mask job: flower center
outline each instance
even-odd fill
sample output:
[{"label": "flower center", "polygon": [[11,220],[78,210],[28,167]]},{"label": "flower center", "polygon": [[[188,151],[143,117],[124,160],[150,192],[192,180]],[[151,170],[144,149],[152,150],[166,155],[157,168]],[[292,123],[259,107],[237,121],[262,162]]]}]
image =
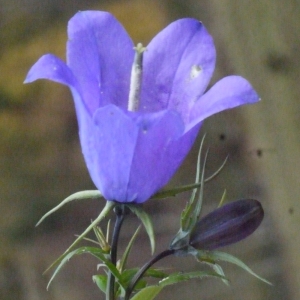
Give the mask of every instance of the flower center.
[{"label": "flower center", "polygon": [[139,107],[140,97],[141,83],[142,83],[143,53],[146,49],[141,43],[138,43],[136,47],[133,48],[136,52],[131,72],[130,88],[128,106],[128,110],[131,111],[137,111]]}]

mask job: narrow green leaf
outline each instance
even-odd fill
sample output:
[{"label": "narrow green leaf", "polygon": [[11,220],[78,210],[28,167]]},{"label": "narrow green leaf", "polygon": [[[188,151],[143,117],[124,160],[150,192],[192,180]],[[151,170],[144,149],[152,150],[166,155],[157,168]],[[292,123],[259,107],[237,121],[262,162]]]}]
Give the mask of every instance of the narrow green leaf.
[{"label": "narrow green leaf", "polygon": [[47,217],[59,209],[66,204],[72,201],[77,200],[82,200],[89,199],[100,198],[102,197],[101,193],[97,190],[87,190],[85,191],[77,192],[71,195],[65,199],[58,205],[45,214],[38,222],[36,225],[37,226]]},{"label": "narrow green leaf", "polygon": [[[204,184],[205,168],[206,163],[208,154],[208,150],[205,156],[202,170],[200,170],[200,156],[201,154],[199,150],[199,152],[197,169],[197,174],[196,176],[198,180],[200,175],[198,173],[201,173],[200,184],[201,182],[199,193],[197,200],[195,200],[195,198],[197,190],[194,190],[190,200],[187,205],[186,209],[183,212],[181,218],[181,227],[183,231],[191,232],[195,226],[199,218],[202,207],[203,199]],[[202,145],[202,144],[201,144],[200,149],[201,151]]]},{"label": "narrow green leaf", "polygon": [[203,200],[204,186],[204,182],[205,170],[208,154],[208,149],[207,152],[206,152],[203,164],[202,172],[201,173],[201,178],[200,180],[201,184],[198,199],[196,203],[196,207],[194,212],[192,216],[193,218],[193,223],[191,227],[191,231],[193,229],[198,220],[199,219],[202,207]]},{"label": "narrow green leaf", "polygon": [[124,269],[126,265],[128,257],[132,248],[134,242],[140,230],[141,226],[139,226],[130,240],[124,252],[120,261],[120,269],[119,267],[121,274]]},{"label": "narrow green leaf", "polygon": [[151,197],[151,199],[162,199],[170,197],[173,197],[180,193],[181,193],[192,190],[199,187],[202,184],[198,182],[199,183],[196,183],[185,185],[179,187],[175,187],[170,189],[161,190]]},{"label": "narrow green leaf", "polygon": [[143,210],[142,206],[138,205],[130,204],[125,205],[141,220],[145,228],[147,233],[150,240],[151,250],[152,254],[154,253],[155,247],[155,240],[153,226],[150,216]]},{"label": "narrow green leaf", "polygon": [[[195,209],[195,203],[196,195],[199,187],[204,186],[203,185],[204,183],[201,177],[200,184],[198,188],[193,189],[193,190],[190,198],[186,205],[186,206],[181,215],[181,220],[180,222],[181,226],[181,230],[184,231],[190,232],[192,230],[193,224],[193,217]],[[200,178],[201,170],[201,156],[205,135],[204,135],[201,141],[201,142],[198,153],[197,164],[196,175],[195,182],[198,183]]]},{"label": "narrow green leaf", "polygon": [[[166,273],[159,269],[155,269],[149,268],[143,276],[143,278],[149,277],[152,278],[161,279],[165,278],[169,276],[170,275]],[[131,281],[131,280],[140,269],[138,268],[131,268],[133,269],[128,269],[123,271],[121,275],[121,280],[124,284],[125,285]],[[138,289],[136,285],[135,289]]]},{"label": "narrow green leaf", "polygon": [[153,285],[145,288],[140,291],[131,298],[131,300],[151,300],[155,298],[163,288],[164,287],[159,286],[155,286]]},{"label": "narrow green leaf", "polygon": [[111,263],[111,261],[106,258],[106,253],[103,252],[102,249],[94,247],[81,247],[77,249],[72,251],[66,255],[64,257],[60,262],[49,281],[47,288],[47,290],[55,277],[66,263],[75,255],[88,254],[90,254],[102,261],[115,277],[122,287],[124,287],[123,283],[121,279],[121,276],[119,272],[115,266]]},{"label": "narrow green leaf", "polygon": [[179,273],[174,273],[163,279],[156,285],[149,286],[145,288],[136,294],[131,300],[151,300],[155,298],[163,288],[169,285],[175,284],[179,282],[186,281],[192,279],[201,279],[205,277],[212,277],[217,278],[226,279],[224,276],[220,275],[215,272],[195,271],[197,272]]},{"label": "narrow green leaf", "polygon": [[107,201],[105,206],[99,215],[86,229],[69,247],[64,253],[60,256],[48,267],[44,273],[45,273],[54,266],[60,263],[72,250],[93,228],[95,226],[102,220],[106,217],[106,216],[113,208],[116,204],[115,203],[111,201]]},{"label": "narrow green leaf", "polygon": [[159,269],[153,269],[151,268],[147,270],[143,277],[149,277],[162,279],[167,277],[170,275],[166,273]]},{"label": "narrow green leaf", "polygon": [[209,255],[212,259],[216,261],[219,260],[228,262],[236,265],[240,267],[255,277],[264,282],[270,285],[272,285],[273,284],[258,275],[253,271],[244,263],[239,259],[230,254],[218,251],[211,251],[209,254]]},{"label": "narrow green leaf", "polygon": [[159,286],[164,287],[168,285],[175,284],[179,282],[186,281],[192,279],[201,279],[205,277],[212,277],[217,278],[226,279],[225,277],[215,272],[211,271],[210,272],[206,271],[196,271],[194,272],[189,272],[185,273],[179,272],[181,273],[175,273],[170,275],[159,282]]},{"label": "narrow green leaf", "polygon": [[[122,272],[121,277],[121,281],[123,282],[124,286],[128,286],[131,280],[139,270],[139,268],[131,268],[133,269],[128,269]],[[139,280],[139,281],[135,287],[135,291],[136,290],[140,289],[146,286],[146,281],[142,279],[143,280]],[[141,281],[141,285],[140,283]]]},{"label": "narrow green leaf", "polygon": [[[198,153],[197,162],[196,176],[195,181],[196,183],[199,182],[201,183],[200,187],[202,186],[203,189],[204,179],[202,175],[200,178],[200,175],[204,172],[202,171],[201,173],[201,155],[206,135],[205,133],[201,141]],[[192,195],[190,200],[189,202],[193,204],[196,198],[197,190],[199,189],[194,189],[192,193]]]},{"label": "narrow green leaf", "polygon": [[100,290],[105,294],[106,292],[107,280],[107,276],[105,275],[95,275],[91,278],[93,278],[93,280],[97,285]]}]

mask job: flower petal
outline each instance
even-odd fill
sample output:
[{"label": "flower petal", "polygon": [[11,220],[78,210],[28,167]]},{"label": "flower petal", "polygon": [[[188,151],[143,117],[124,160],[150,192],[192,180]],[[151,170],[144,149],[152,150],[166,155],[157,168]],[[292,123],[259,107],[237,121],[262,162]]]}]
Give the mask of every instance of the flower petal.
[{"label": "flower petal", "polygon": [[126,201],[127,188],[130,174],[130,169],[134,153],[134,151],[138,134],[138,128],[135,123],[127,114],[117,107],[113,105],[109,105],[97,110],[94,116],[94,122],[95,122],[93,135],[95,152],[95,163],[88,169],[93,168],[95,176],[92,177],[95,184],[107,200],[113,200],[121,202]]},{"label": "flower petal", "polygon": [[181,114],[186,121],[190,104],[196,100],[205,90],[214,71],[216,55],[213,40],[200,21],[186,18],[176,21],[172,23],[157,35],[149,44],[144,54],[144,62],[143,85],[141,101],[141,108],[145,111],[155,111],[168,108],[173,109],[181,113]]},{"label": "flower petal", "polygon": [[247,104],[254,103],[260,100],[258,95],[247,80],[239,76],[229,76],[224,78],[219,81],[207,92],[197,101],[191,111],[189,128],[193,127],[197,123],[202,121],[208,117],[221,111],[232,108],[242,105]]},{"label": "flower petal", "polygon": [[31,68],[28,73],[24,82],[25,83],[29,83],[34,81],[38,79],[48,79],[68,86],[71,88],[77,88],[75,78],[72,72],[66,64],[62,60],[55,56],[51,54],[46,54],[39,59]]},{"label": "flower petal", "polygon": [[[178,113],[171,111],[164,111],[153,114],[147,114],[129,113],[121,110],[115,106],[110,105],[105,107],[98,109],[94,117],[96,128],[94,133],[95,149],[96,147],[94,164],[90,167],[94,169],[92,173],[97,175],[92,178],[95,184],[100,190],[106,199],[121,202],[133,202],[140,203],[149,199],[154,193],[168,182],[182,161],[192,145],[197,134],[198,130],[194,130],[182,137],[181,135],[184,130],[184,125]],[[182,147],[178,147],[182,143]]]},{"label": "flower petal", "polygon": [[110,14],[106,12],[94,11],[83,11],[78,13],[68,22],[68,34],[69,40],[67,44],[67,63],[75,75],[81,87],[83,99],[92,115],[97,108],[111,103],[123,108],[127,108],[130,80],[130,73],[134,55],[133,44],[127,33],[120,23]]},{"label": "flower petal", "polygon": [[82,150],[90,173],[93,178],[95,176],[93,168],[90,167],[94,165],[94,154],[96,150],[91,137],[93,133],[93,129],[94,125],[92,121],[92,117],[85,106],[81,96],[77,82],[72,72],[66,64],[62,60],[51,54],[48,54],[43,56],[33,65],[28,74],[24,82],[25,83],[29,83],[38,79],[47,79],[67,85],[70,89],[72,93],[75,105],[76,111],[79,127],[79,133]]},{"label": "flower petal", "polygon": [[191,132],[182,137],[184,130],[184,125],[180,116],[176,111],[164,111],[154,114],[151,118],[151,114],[142,117],[139,123],[140,130],[136,145],[134,158],[132,162],[130,178],[128,188],[128,195],[136,195],[136,202],[140,203],[146,201],[156,192],[166,185],[181,164],[193,144],[198,131]]},{"label": "flower petal", "polygon": [[258,227],[263,219],[264,213],[263,209],[259,201],[251,199],[243,199],[225,205],[215,210],[204,217],[197,223],[192,233],[189,244],[198,249],[211,250],[237,242],[245,238],[254,232]]}]

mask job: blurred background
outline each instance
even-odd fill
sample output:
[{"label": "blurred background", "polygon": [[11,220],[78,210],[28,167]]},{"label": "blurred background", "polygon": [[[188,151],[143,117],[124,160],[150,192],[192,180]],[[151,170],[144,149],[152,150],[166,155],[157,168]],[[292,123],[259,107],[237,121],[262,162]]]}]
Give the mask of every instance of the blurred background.
[{"label": "blurred background", "polygon": [[[265,210],[265,218],[260,228],[249,238],[224,250],[239,257],[256,272],[274,284],[270,287],[238,268],[227,264],[222,264],[231,282],[230,288],[213,279],[196,280],[166,288],[156,299],[254,300],[270,299],[300,300],[299,254],[300,238],[300,192],[299,83],[300,76],[299,28],[300,2],[296,0],[225,0],[221,1],[213,0],[130,0],[126,1],[92,0],[0,0],[0,199],[1,203],[0,226],[0,299],[11,300],[105,299],[90,277],[97,273],[95,260],[87,256],[77,257],[66,266],[46,292],[46,286],[51,274],[42,275],[43,271],[74,241],[74,234],[81,233],[91,220],[97,216],[104,204],[104,200],[89,200],[70,204],[47,219],[37,228],[33,227],[42,215],[72,193],[87,189],[94,189],[83,160],[78,140],[78,129],[71,96],[67,87],[43,80],[26,86],[22,83],[31,65],[44,53],[53,53],[65,60],[66,29],[67,21],[79,10],[105,10],[114,14],[123,24],[135,42],[148,43],[154,35],[172,21],[185,17],[192,17],[202,21],[214,38],[217,50],[217,66],[212,83],[227,75],[238,74],[248,79],[262,98],[261,103],[224,112],[208,119],[202,129],[197,143],[170,185],[191,183],[194,178],[197,151],[202,134],[207,132],[206,147],[211,147],[207,167],[208,175],[215,171],[229,154],[229,161],[217,179],[207,184],[205,190],[204,214],[215,209],[226,187],[228,201],[243,198],[254,198],[261,201]],[[152,214],[157,235],[157,252],[165,248],[179,227],[179,217],[189,193],[173,199],[146,202],[145,209]],[[150,255],[149,243],[144,230],[140,235],[130,261],[130,265],[142,264]],[[191,259],[168,258],[159,265],[178,271],[199,270],[204,267]],[[139,223],[133,215],[125,222],[121,242],[123,248]]]}]

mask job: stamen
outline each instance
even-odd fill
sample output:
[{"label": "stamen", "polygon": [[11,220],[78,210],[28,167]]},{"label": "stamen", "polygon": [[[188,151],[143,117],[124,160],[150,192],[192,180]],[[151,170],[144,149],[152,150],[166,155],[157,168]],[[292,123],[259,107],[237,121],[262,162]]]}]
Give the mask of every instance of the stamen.
[{"label": "stamen", "polygon": [[139,107],[140,93],[142,80],[143,56],[143,52],[147,49],[140,43],[138,43],[136,47],[133,48],[136,52],[133,64],[131,73],[130,90],[129,95],[128,110],[131,111],[137,111]]}]

